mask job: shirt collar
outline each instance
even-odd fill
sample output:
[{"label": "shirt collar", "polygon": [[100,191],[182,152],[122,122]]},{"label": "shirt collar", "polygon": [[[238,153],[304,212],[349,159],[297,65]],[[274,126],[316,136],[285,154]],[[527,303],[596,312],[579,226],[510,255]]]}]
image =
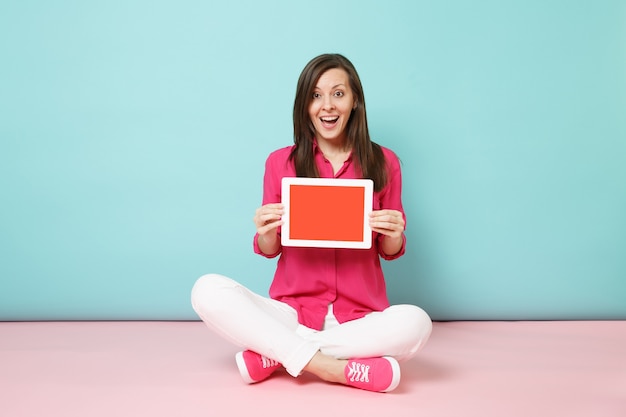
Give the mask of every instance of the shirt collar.
[{"label": "shirt collar", "polygon": [[[316,138],[314,136],[313,141],[313,153],[314,155],[319,154],[323,156],[323,154],[318,144],[318,142]],[[351,150],[346,159],[346,161],[350,161],[352,160],[353,150]]]}]

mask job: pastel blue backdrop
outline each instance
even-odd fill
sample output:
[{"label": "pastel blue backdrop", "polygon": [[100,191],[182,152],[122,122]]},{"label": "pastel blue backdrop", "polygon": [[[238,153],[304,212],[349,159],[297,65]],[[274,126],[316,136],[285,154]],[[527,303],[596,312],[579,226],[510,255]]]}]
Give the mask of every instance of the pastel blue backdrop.
[{"label": "pastel blue backdrop", "polygon": [[195,279],[207,272],[229,275],[265,295],[276,263],[252,254],[253,214],[260,202],[264,159],[271,150],[293,143],[291,113],[297,77],[308,60],[323,52],[341,52],[354,62],[363,80],[372,138],[396,151],[403,163],[408,245],[406,257],[384,265],[392,303],[418,303],[437,320],[626,319],[626,4],[623,0],[415,1],[147,1],[4,0],[0,5],[0,320],[196,320],[188,296]]}]

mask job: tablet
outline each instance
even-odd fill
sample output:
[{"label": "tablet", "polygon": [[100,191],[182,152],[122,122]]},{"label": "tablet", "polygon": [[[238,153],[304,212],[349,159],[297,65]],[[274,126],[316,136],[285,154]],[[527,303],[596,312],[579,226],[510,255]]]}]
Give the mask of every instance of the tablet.
[{"label": "tablet", "polygon": [[300,178],[286,177],[282,179],[282,202],[284,206],[283,223],[281,233],[281,242],[283,246],[366,249],[371,247],[372,233],[369,223],[369,214],[372,210],[373,198],[373,181],[369,179]]}]

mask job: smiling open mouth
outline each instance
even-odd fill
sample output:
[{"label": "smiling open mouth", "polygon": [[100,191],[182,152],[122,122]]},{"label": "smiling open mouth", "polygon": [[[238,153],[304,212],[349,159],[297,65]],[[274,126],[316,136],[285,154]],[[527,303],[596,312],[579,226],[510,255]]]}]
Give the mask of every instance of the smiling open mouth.
[{"label": "smiling open mouth", "polygon": [[336,123],[338,121],[339,117],[338,116],[336,117],[324,117],[320,118],[320,120],[323,124],[327,125],[331,125]]}]

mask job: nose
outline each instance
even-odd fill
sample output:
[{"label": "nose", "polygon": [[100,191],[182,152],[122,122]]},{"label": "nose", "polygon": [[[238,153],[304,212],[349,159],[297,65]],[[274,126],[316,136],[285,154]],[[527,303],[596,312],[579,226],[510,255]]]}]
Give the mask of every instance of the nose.
[{"label": "nose", "polygon": [[331,96],[325,96],[323,100],[322,107],[325,110],[329,110],[334,108],[334,104]]}]

